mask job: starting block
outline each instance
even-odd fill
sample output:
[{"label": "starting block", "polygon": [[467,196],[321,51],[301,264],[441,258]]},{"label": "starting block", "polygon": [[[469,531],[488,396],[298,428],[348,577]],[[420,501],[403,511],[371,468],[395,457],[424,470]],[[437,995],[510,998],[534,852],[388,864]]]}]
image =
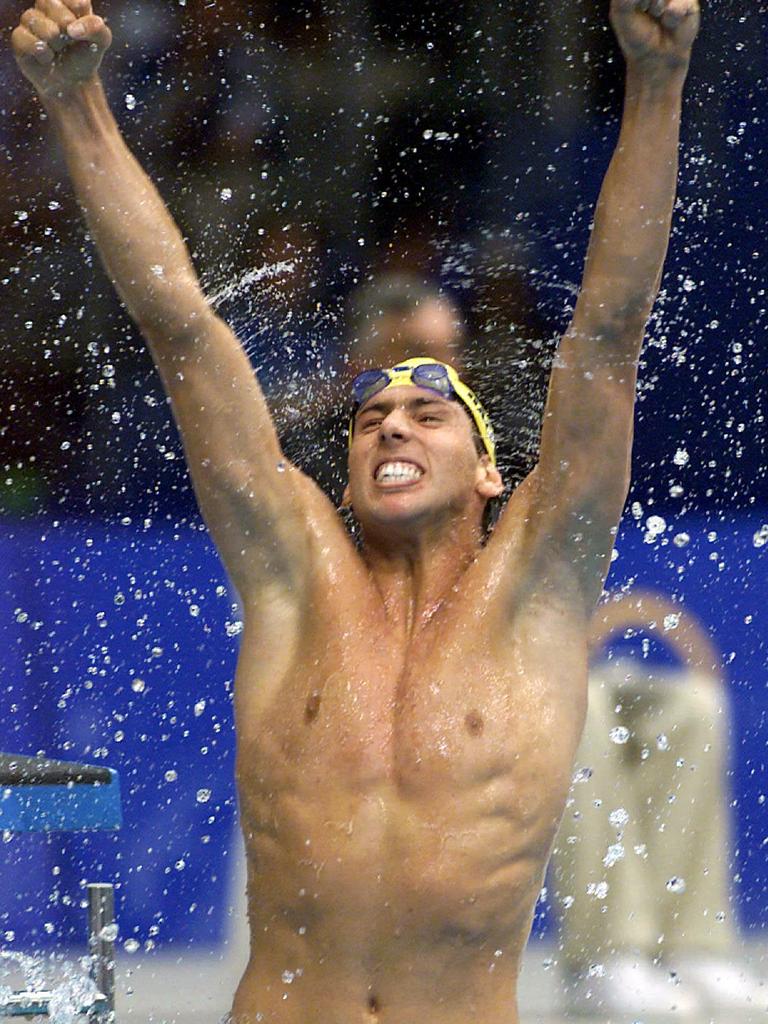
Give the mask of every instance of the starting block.
[{"label": "starting block", "polygon": [[15,832],[40,831],[79,831],[87,829],[118,829],[122,823],[119,777],[117,772],[107,768],[46,759],[0,754],[0,830]]},{"label": "starting block", "polygon": [[[78,831],[90,829],[118,829],[122,823],[119,777],[117,772],[104,767],[0,753],[0,830],[7,832],[54,831]],[[106,883],[88,884],[88,947],[91,965],[89,973],[96,989],[92,999],[79,1012],[93,1024],[114,1024],[114,947],[117,931],[115,926],[113,885]],[[20,991],[0,996],[0,1017],[49,1016],[53,993],[45,991]]]}]

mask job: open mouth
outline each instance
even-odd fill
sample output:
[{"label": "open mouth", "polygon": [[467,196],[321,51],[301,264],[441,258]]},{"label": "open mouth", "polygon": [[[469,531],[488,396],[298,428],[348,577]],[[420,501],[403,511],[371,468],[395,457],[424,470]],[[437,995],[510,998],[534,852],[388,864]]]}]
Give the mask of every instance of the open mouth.
[{"label": "open mouth", "polygon": [[379,465],[375,471],[374,478],[377,483],[384,486],[401,486],[413,483],[422,477],[424,471],[414,463],[401,461],[387,461]]}]

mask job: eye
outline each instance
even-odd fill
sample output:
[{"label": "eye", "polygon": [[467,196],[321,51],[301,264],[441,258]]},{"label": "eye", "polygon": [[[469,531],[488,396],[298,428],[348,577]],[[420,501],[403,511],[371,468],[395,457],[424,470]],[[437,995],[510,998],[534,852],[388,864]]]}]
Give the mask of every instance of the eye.
[{"label": "eye", "polygon": [[382,417],[378,416],[376,417],[367,418],[359,425],[359,429],[364,432],[368,432],[379,427],[382,421]]},{"label": "eye", "polygon": [[438,423],[442,422],[442,418],[440,415],[433,413],[423,413],[419,418],[420,422],[429,423]]}]

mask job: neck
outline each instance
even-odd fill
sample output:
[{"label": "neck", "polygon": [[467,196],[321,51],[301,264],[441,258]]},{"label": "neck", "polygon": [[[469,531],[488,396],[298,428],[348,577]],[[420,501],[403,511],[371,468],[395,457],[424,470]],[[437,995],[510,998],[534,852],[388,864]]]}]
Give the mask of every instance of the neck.
[{"label": "neck", "polygon": [[383,602],[388,620],[410,637],[427,623],[449,595],[476,557],[482,546],[482,532],[479,525],[462,518],[441,529],[420,530],[412,528],[396,535],[391,532],[367,531],[364,535],[363,555]]}]

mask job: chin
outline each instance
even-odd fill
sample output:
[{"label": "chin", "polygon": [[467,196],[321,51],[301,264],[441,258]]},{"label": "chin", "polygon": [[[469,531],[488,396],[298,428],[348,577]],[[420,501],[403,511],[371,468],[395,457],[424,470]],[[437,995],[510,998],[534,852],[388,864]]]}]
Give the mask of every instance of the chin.
[{"label": "chin", "polygon": [[391,530],[399,534],[406,530],[412,531],[438,524],[448,519],[461,515],[454,507],[444,502],[437,505],[425,496],[403,493],[398,495],[388,495],[377,501],[370,504],[362,517],[358,517],[363,528],[368,527],[378,532]]}]

